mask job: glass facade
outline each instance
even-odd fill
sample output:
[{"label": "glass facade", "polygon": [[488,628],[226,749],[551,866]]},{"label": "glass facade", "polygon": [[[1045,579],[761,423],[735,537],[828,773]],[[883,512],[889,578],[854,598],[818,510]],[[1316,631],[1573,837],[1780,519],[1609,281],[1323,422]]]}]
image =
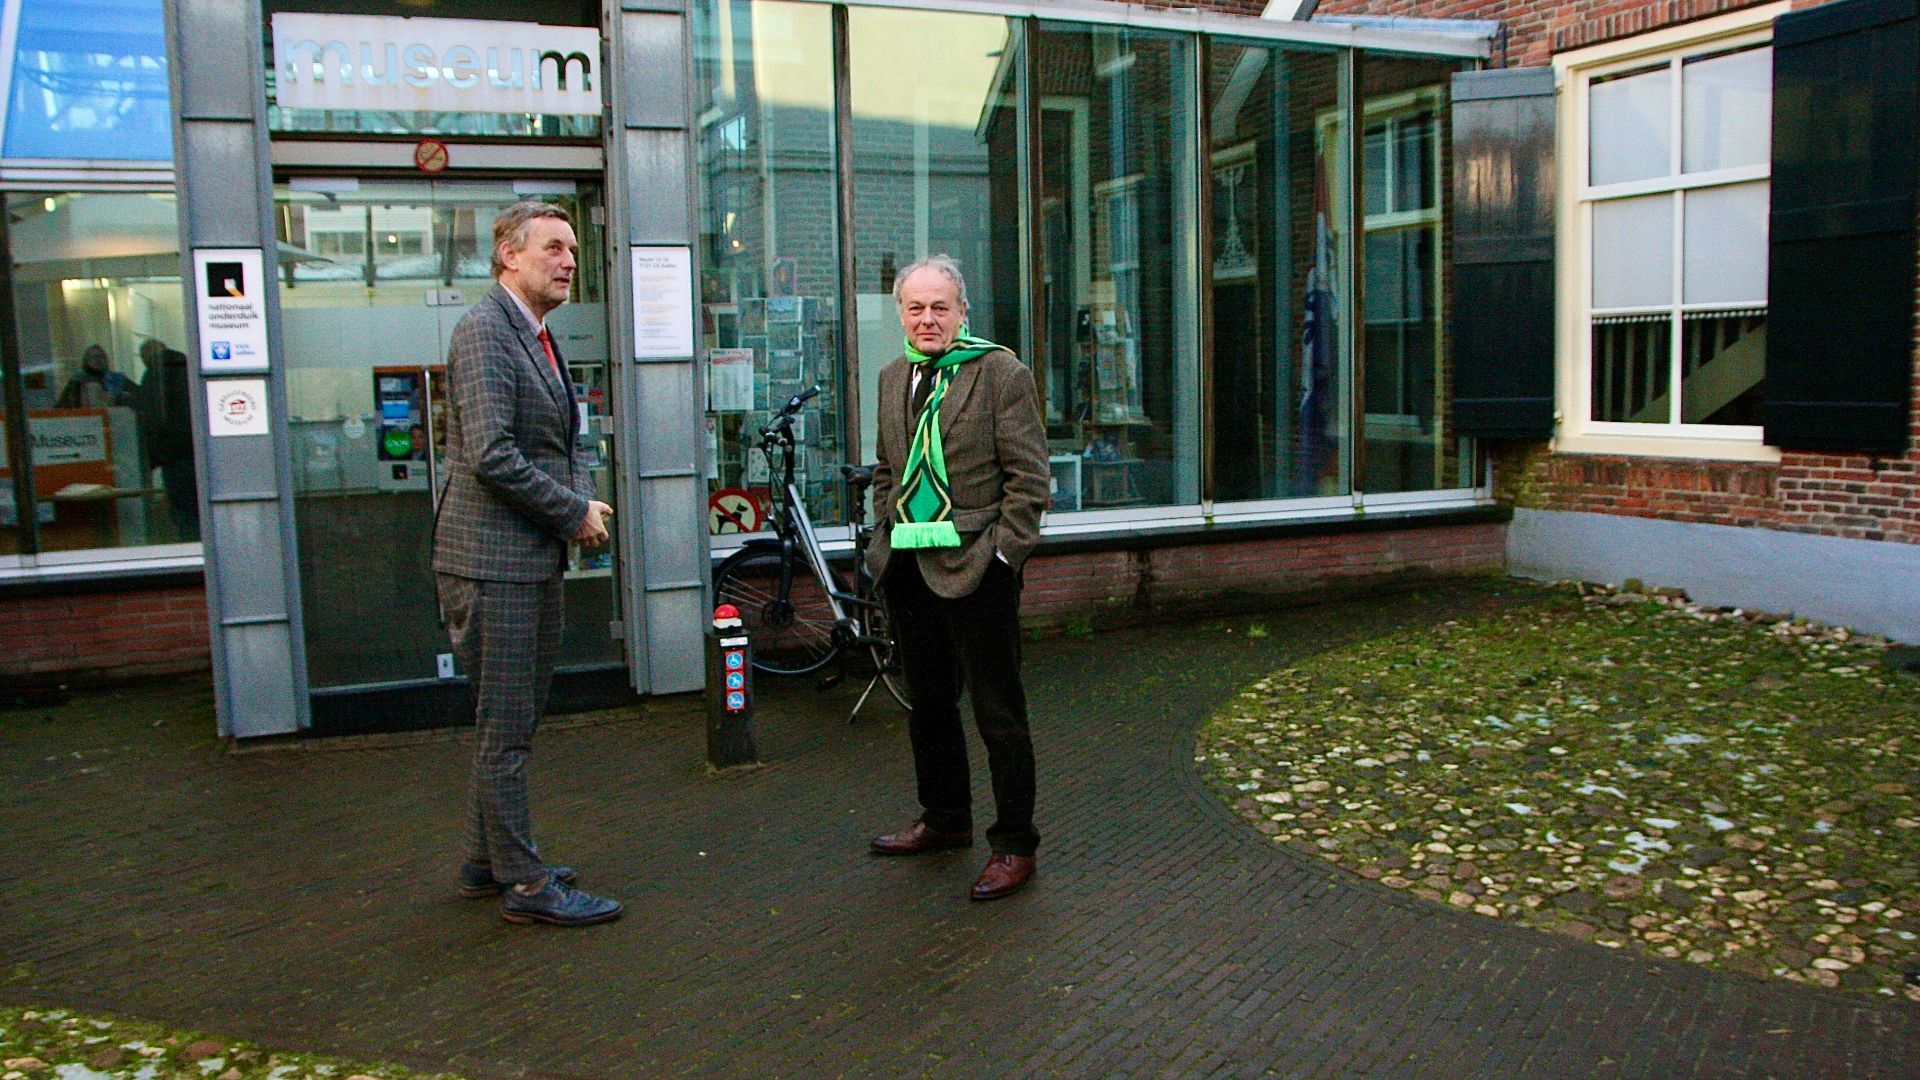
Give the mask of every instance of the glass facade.
[{"label": "glass facade", "polygon": [[5,123],[4,156],[9,159],[103,160],[167,162],[173,153],[161,0],[20,0]]},{"label": "glass facade", "polygon": [[[1025,355],[1026,282],[1022,272],[1022,182],[1027,157],[1016,99],[1025,61],[1019,26],[999,17],[851,8],[848,17],[854,220],[853,241],[857,307],[861,461],[872,461],[877,429],[873,403],[879,368],[902,352],[903,332],[891,293],[896,274],[921,253],[942,251],[956,258],[968,276],[969,330]],[[943,43],[943,78],[926,80],[917,54],[899,51],[896,42],[927,34]]]},{"label": "glass facade", "polygon": [[[24,419],[24,461],[10,451],[0,461],[0,555],[197,542],[199,530],[175,201],[168,193],[8,192],[5,254],[11,259],[14,340],[6,351],[9,366],[17,364]],[[23,486],[13,483],[17,469],[30,481]]]},{"label": "glass facade", "polygon": [[834,83],[833,10],[827,6],[730,1],[699,8],[695,28],[702,125],[696,136],[701,184],[700,235],[703,260],[701,341],[710,364],[706,416],[712,532],[757,532],[768,500],[769,462],[752,448],[753,434],[766,424],[768,412],[811,385],[822,387],[797,426],[796,483],[817,524],[845,522],[844,490],[836,470],[843,460],[845,376],[843,366]]},{"label": "glass facade", "polygon": [[[1046,354],[1036,368],[1055,459],[1078,458],[1057,471],[1055,512],[1199,503],[1197,304],[1191,251],[1197,216],[1193,40],[1188,36],[1042,22],[1036,37],[1040,139],[1040,267]],[[1070,473],[1077,473],[1077,490],[1060,490]]]},{"label": "glass facade", "polygon": [[1338,180],[1348,174],[1346,142],[1340,136],[1340,54],[1222,40],[1211,49],[1206,91],[1209,108],[1210,259],[1213,314],[1212,469],[1217,500],[1228,502],[1337,495],[1347,492],[1349,415],[1341,336],[1349,301]]},{"label": "glass facade", "polygon": [[97,170],[163,169],[171,159],[172,137],[162,0],[20,0],[8,10],[10,37],[1,151],[8,165],[30,166],[40,177],[67,177],[5,191],[0,253],[7,263],[7,309],[0,369],[0,557],[49,556],[68,563],[199,542],[200,528],[176,205],[172,193],[97,179]]},{"label": "glass facade", "polygon": [[[1189,512],[1209,503],[1254,503],[1473,488],[1472,447],[1452,433],[1445,319],[1447,83],[1459,62],[1069,21],[759,0],[709,0],[695,5],[703,353],[713,467],[708,479],[716,535],[756,531],[768,470],[745,451],[758,418],[795,388],[819,382],[826,390],[806,424],[805,489],[816,522],[846,520],[834,464],[873,455],[876,372],[902,350],[890,289],[900,268],[930,252],[952,255],[967,273],[972,331],[1013,348],[1033,367],[1049,433],[1056,522]],[[929,80],[900,41],[940,41],[942,76]]]},{"label": "glass facade", "polygon": [[[287,378],[289,438],[310,684],[316,690],[436,677],[436,655],[446,651],[428,559],[444,439],[445,359],[454,325],[494,285],[490,268],[493,218],[521,196],[508,181],[407,180],[342,182],[275,188],[281,253],[282,366]],[[597,498],[615,505],[606,324],[604,231],[595,225],[599,188],[582,184],[572,194],[549,197],[571,213],[581,246],[572,299],[547,318],[587,411],[583,442],[594,459]],[[619,663],[619,647],[602,630],[614,616],[612,545],[573,549],[566,581],[568,627],[561,662],[567,665]]]},{"label": "glass facade", "polygon": [[1389,493],[1472,486],[1471,457],[1450,430],[1442,249],[1449,187],[1447,86],[1456,65],[1424,59],[1368,55],[1362,65],[1363,125],[1361,178],[1363,227],[1362,270],[1364,353],[1361,381],[1364,433],[1362,490]]}]

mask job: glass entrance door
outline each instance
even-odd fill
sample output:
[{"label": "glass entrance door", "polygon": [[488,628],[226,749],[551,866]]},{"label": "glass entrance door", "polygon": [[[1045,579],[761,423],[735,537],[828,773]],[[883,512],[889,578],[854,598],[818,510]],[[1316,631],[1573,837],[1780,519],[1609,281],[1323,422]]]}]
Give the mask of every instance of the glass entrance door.
[{"label": "glass entrance door", "polygon": [[[443,478],[445,359],[454,325],[494,284],[490,271],[492,222],[498,213],[532,189],[571,212],[581,246],[574,297],[548,319],[589,415],[583,433],[600,499],[615,504],[602,232],[599,187],[582,182],[321,179],[293,180],[275,188],[281,271],[279,281],[306,646],[318,728],[323,697],[360,693],[364,707],[394,713],[437,711],[404,690],[457,690],[429,563],[434,503]],[[567,626],[562,671],[624,674],[623,652],[609,629],[617,618],[616,553],[610,546],[574,550],[566,584]],[[464,690],[432,698],[455,715],[464,707]],[[415,726],[430,719],[414,715],[399,723],[349,726]]]}]

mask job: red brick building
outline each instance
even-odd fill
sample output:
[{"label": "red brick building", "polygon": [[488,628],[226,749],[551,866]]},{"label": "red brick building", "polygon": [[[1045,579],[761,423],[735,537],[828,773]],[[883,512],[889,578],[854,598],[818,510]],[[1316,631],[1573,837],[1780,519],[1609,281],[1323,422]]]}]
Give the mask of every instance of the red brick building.
[{"label": "red brick building", "polygon": [[[1514,572],[1683,586],[1704,600],[1819,616],[1913,639],[1920,635],[1920,279],[1914,274],[1916,4],[1862,0],[1756,3],[1745,0],[1613,0],[1603,3],[1412,0],[1322,0],[1313,18],[1492,19],[1500,28],[1494,64],[1551,73],[1551,107],[1535,116],[1552,149],[1552,337],[1510,361],[1523,367],[1551,348],[1551,418],[1536,417],[1530,437],[1491,442],[1498,496],[1517,509],[1508,547]],[[1473,166],[1511,161],[1485,145],[1476,161],[1455,160],[1456,191],[1474,186]],[[1455,242],[1473,227],[1462,211]]]}]

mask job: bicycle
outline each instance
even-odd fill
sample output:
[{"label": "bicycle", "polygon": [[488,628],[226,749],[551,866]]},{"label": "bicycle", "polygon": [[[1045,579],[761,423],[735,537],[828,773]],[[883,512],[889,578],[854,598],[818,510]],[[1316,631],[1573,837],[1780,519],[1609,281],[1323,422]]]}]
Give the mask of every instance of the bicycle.
[{"label": "bicycle", "polygon": [[714,573],[715,602],[737,607],[750,643],[753,668],[769,674],[792,676],[812,674],[839,660],[840,672],[820,679],[821,690],[840,684],[849,653],[865,653],[875,671],[846,720],[850,725],[877,685],[882,685],[903,708],[912,708],[898,668],[884,598],[865,561],[873,530],[865,521],[864,498],[873,478],[873,466],[838,466],[849,487],[854,548],[852,589],[827,558],[794,481],[795,456],[794,421],[807,401],[821,392],[817,385],[791,398],[760,432],[755,449],[767,455],[770,475],[780,479],[771,486],[771,538],[752,539],[720,563]]}]

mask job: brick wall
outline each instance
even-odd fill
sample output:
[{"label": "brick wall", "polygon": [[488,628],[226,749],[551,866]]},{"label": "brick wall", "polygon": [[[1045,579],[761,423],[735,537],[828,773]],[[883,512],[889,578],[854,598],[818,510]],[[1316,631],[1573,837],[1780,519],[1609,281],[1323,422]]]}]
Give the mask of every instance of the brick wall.
[{"label": "brick wall", "polygon": [[1757,5],[1769,0],[1556,0],[1552,2],[1515,2],[1511,0],[1323,0],[1316,9],[1315,15],[1362,15],[1502,21],[1507,30],[1506,61],[1509,66],[1541,66],[1557,53],[1630,36],[1666,26]]},{"label": "brick wall", "polygon": [[122,582],[118,591],[49,596],[6,597],[0,604],[0,683],[33,685],[83,673],[89,678],[115,679],[203,669],[209,665],[209,640],[204,589],[198,585],[143,589]]},{"label": "brick wall", "polygon": [[[1494,447],[1496,486],[1504,501],[1532,508],[1623,514],[1689,522],[1761,527],[1858,539],[1920,543],[1920,283],[1918,279],[1910,443],[1903,454],[1887,457],[1785,451],[1777,465],[1639,457],[1549,454],[1541,444],[1509,444]],[[1762,0],[1610,0],[1531,3],[1508,0],[1323,0],[1316,13],[1499,20],[1508,28],[1507,62],[1515,67],[1547,65],[1553,54],[1753,6]],[[1818,0],[1795,0],[1796,9],[1817,6]]]},{"label": "brick wall", "polygon": [[1168,616],[1234,611],[1272,604],[1275,600],[1385,585],[1423,577],[1503,570],[1505,563],[1505,524],[1488,523],[1397,530],[1280,537],[1254,541],[1037,556],[1026,568],[1022,615],[1028,625],[1053,628],[1083,619],[1103,628]]}]

